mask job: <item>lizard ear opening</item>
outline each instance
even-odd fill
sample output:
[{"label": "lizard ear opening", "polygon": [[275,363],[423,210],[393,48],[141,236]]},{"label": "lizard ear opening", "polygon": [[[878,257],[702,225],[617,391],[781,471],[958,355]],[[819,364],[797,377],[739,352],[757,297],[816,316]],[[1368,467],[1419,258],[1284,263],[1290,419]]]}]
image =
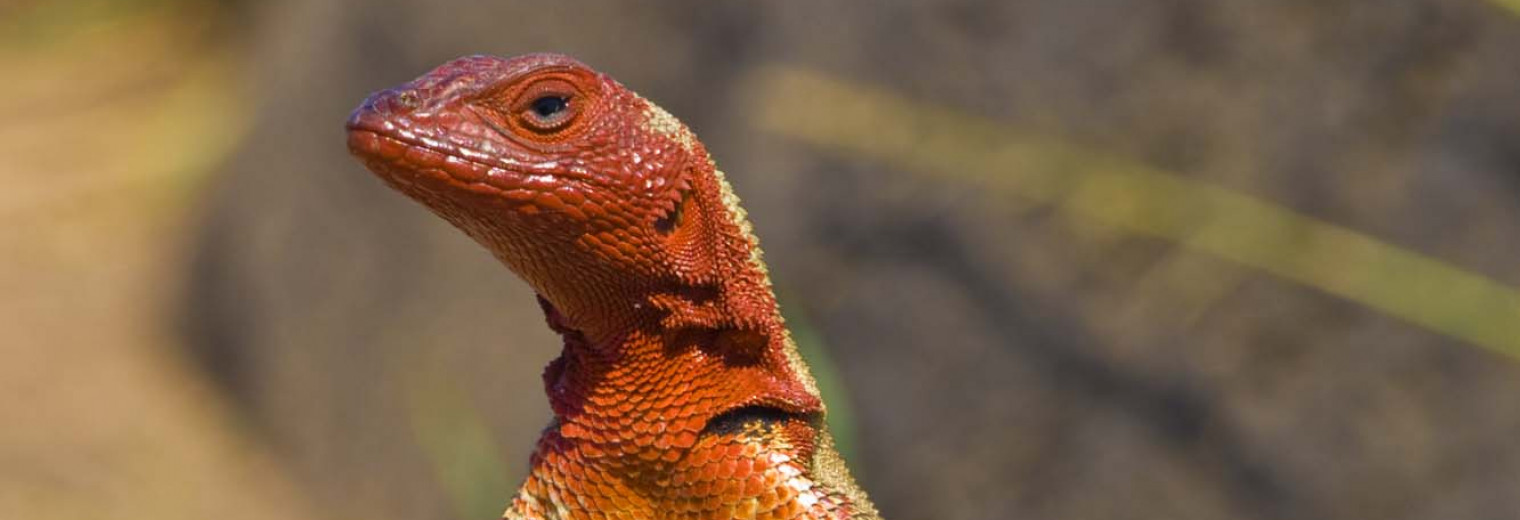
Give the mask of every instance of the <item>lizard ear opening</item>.
[{"label": "lizard ear opening", "polygon": [[654,223],[654,228],[661,236],[670,236],[682,222],[686,212],[685,209],[691,197],[691,190],[684,191],[674,207],[664,215],[656,219]]},{"label": "lizard ear opening", "polygon": [[715,203],[699,186],[693,185],[684,190],[676,205],[653,223],[655,232],[663,239],[665,251],[683,272],[688,281],[707,280],[714,273],[716,256],[713,239],[709,235],[709,204]]}]

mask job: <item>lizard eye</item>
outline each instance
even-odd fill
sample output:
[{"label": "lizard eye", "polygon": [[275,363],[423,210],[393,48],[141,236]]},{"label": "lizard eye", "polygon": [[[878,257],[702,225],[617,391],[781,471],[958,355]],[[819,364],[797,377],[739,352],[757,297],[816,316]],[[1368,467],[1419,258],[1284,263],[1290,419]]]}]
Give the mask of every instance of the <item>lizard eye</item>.
[{"label": "lizard eye", "polygon": [[528,129],[543,133],[552,132],[566,127],[574,118],[574,112],[569,95],[549,94],[536,98],[531,101],[521,115],[521,120]]},{"label": "lizard eye", "polygon": [[548,119],[560,113],[568,108],[569,101],[568,97],[555,95],[547,95],[536,99],[532,102],[531,107],[532,111],[541,119]]},{"label": "lizard eye", "polygon": [[513,111],[518,122],[525,129],[538,134],[551,134],[567,128],[577,119],[581,110],[577,90],[573,84],[559,79],[547,79],[530,85],[521,91]]}]

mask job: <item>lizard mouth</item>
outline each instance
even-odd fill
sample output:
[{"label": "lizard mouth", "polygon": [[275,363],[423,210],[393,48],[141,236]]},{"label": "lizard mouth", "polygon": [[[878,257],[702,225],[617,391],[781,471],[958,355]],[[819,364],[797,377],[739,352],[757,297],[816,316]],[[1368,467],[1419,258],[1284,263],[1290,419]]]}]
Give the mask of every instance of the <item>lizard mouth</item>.
[{"label": "lizard mouth", "polygon": [[[608,188],[587,172],[562,167],[555,160],[538,160],[492,149],[506,146],[484,141],[473,147],[460,145],[437,137],[438,132],[408,117],[389,114],[381,108],[385,101],[373,98],[388,95],[388,91],[371,98],[353,112],[346,124],[349,151],[370,165],[380,166],[388,180],[408,185],[418,177],[430,177],[439,181],[449,181],[466,189],[483,193],[498,193],[508,199],[528,201],[538,194],[557,185],[573,183],[604,189]],[[490,126],[482,117],[481,122]]]},{"label": "lizard mouth", "polygon": [[426,175],[442,181],[451,181],[473,191],[496,192],[510,199],[531,199],[535,191],[531,189],[535,181],[574,182],[585,182],[584,179],[565,178],[555,173],[535,171],[530,165],[515,165],[511,168],[485,163],[485,154],[476,151],[406,138],[381,129],[351,124],[348,128],[348,147],[353,154],[371,164],[380,165],[390,180],[406,183],[412,179],[400,178],[398,168],[413,177]]},{"label": "lizard mouth", "polygon": [[[562,203],[547,202],[544,195],[569,185],[580,185],[580,192],[615,191],[614,187],[592,175],[561,168],[555,161],[528,162],[493,156],[480,151],[415,136],[378,116],[361,110],[347,124],[348,149],[384,179],[403,188],[410,188],[419,181],[441,182],[475,193],[493,196],[525,206],[550,205],[539,209],[578,212]],[[675,189],[649,203],[656,231],[663,235],[670,234],[681,219],[692,190],[688,179],[679,179]]]}]

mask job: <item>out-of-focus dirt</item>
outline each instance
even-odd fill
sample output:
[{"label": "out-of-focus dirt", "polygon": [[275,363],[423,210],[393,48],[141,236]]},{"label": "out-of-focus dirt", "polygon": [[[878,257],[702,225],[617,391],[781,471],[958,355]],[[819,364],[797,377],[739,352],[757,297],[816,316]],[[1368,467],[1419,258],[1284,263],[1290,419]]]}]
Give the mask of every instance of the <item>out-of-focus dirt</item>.
[{"label": "out-of-focus dirt", "polygon": [[[245,434],[224,394],[176,348],[172,307],[183,281],[178,258],[193,225],[191,189],[246,125],[242,111],[221,109],[235,96],[228,88],[234,70],[215,49],[192,44],[205,41],[204,24],[175,11],[103,19],[36,39],[6,33],[0,59],[0,207],[0,493],[0,519],[98,519],[311,518],[305,500],[256,440]],[[176,142],[201,149],[179,154],[163,147]]]}]

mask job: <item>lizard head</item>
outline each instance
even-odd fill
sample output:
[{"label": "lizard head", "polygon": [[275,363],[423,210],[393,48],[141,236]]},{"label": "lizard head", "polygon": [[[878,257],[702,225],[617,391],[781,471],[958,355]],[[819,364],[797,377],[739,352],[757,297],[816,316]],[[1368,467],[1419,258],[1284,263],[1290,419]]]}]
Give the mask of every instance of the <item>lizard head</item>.
[{"label": "lizard head", "polygon": [[708,233],[713,219],[724,218],[719,191],[704,181],[713,167],[705,149],[676,118],[604,75],[564,55],[538,54],[506,59],[488,56],[463,57],[445,64],[409,83],[371,95],[347,120],[349,149],[383,180],[456,225],[493,252],[559,310],[568,314],[605,316],[607,309],[591,309],[595,305],[630,305],[619,296],[634,298],[661,284],[688,283],[712,277],[711,266],[720,264]]}]

